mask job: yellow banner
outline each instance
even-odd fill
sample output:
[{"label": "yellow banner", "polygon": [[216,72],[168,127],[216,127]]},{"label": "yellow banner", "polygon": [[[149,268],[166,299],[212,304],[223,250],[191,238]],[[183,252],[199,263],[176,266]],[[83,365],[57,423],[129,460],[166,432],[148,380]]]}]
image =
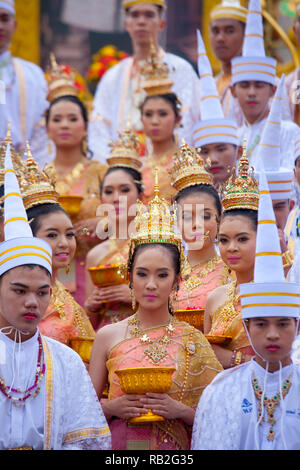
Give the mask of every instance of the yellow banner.
[{"label": "yellow banner", "polygon": [[17,30],[14,36],[11,48],[12,55],[35,63],[39,65],[40,63],[40,0],[15,0],[16,15],[17,23]]}]

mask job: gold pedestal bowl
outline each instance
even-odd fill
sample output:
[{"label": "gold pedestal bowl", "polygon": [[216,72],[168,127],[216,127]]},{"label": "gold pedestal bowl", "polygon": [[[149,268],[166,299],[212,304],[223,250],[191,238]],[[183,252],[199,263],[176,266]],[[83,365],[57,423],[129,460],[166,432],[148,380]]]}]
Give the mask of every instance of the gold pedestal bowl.
[{"label": "gold pedestal bowl", "polygon": [[[126,394],[138,394],[142,395],[148,392],[161,393],[167,393],[171,387],[172,381],[172,376],[176,369],[169,367],[140,367],[136,368],[131,368],[115,370],[119,378],[122,391]],[[153,423],[151,422],[165,421],[164,417],[154,414],[150,409],[147,414],[142,415],[138,417],[132,418],[128,421],[132,424]]]},{"label": "gold pedestal bowl", "polygon": [[189,324],[199,330],[203,332],[204,330],[204,313],[205,309],[200,309],[192,308],[190,309],[183,309],[175,311],[175,316],[179,321],[183,321]]},{"label": "gold pedestal bowl", "polygon": [[225,346],[231,342],[232,338],[231,336],[221,335],[212,335],[206,334],[205,336],[209,343],[214,344],[218,344],[224,346]]},{"label": "gold pedestal bowl", "polygon": [[[88,268],[92,280],[95,286],[100,287],[105,287],[123,284],[127,282],[127,278],[125,266],[121,264],[115,264],[111,265],[102,265]],[[103,304],[107,301],[102,301]]]},{"label": "gold pedestal bowl", "polygon": [[69,215],[72,219],[77,217],[79,213],[81,208],[81,204],[83,200],[83,197],[75,195],[60,195],[58,201],[59,203],[63,208]]},{"label": "gold pedestal bowl", "polygon": [[83,361],[84,362],[89,363],[92,349],[94,341],[94,338],[83,337],[77,336],[79,337],[75,337],[71,338],[70,343],[71,348],[77,352],[80,356]]}]

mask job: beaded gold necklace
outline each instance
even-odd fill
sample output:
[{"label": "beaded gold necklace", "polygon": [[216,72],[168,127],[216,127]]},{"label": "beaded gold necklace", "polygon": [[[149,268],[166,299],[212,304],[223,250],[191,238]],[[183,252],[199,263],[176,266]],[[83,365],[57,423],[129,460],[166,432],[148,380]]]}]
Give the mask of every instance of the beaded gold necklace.
[{"label": "beaded gold necklace", "polygon": [[182,284],[183,289],[187,291],[192,291],[194,290],[203,284],[202,278],[204,278],[215,269],[216,265],[221,262],[221,258],[217,255],[216,255],[204,263],[196,265],[191,267],[187,259],[185,260],[186,265],[184,273],[184,276],[187,276],[202,266],[203,266],[200,272],[195,273],[186,279]]}]

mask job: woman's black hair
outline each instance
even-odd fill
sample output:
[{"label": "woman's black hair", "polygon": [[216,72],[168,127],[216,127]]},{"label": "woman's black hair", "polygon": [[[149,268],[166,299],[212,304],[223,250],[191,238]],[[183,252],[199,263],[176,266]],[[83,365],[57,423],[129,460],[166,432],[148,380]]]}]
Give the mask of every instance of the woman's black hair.
[{"label": "woman's black hair", "polygon": [[132,168],[128,167],[118,166],[114,166],[116,167],[111,167],[107,170],[100,183],[100,195],[102,195],[104,183],[104,181],[106,177],[107,176],[115,171],[121,170],[128,174],[132,177],[134,183],[137,189],[139,197],[141,195],[144,189],[143,185],[142,176],[140,172]]},{"label": "woman's black hair", "polygon": [[30,222],[30,226],[33,234],[35,236],[41,226],[41,222],[42,218],[50,215],[56,213],[61,212],[65,214],[69,217],[67,213],[59,204],[47,203],[46,204],[42,204],[34,206],[26,211],[28,220]]},{"label": "woman's black hair", "polygon": [[231,210],[225,211],[222,216],[222,221],[228,216],[242,216],[248,218],[251,222],[252,226],[255,231],[257,231],[258,221],[258,212],[257,210],[247,209],[233,209]]},{"label": "woman's black hair", "polygon": [[135,248],[131,256],[130,261],[128,268],[128,272],[131,273],[133,269],[134,264],[137,254],[147,249],[147,248],[160,247],[160,246],[168,250],[172,258],[173,265],[176,277],[180,274],[181,270],[181,263],[180,254],[178,249],[175,245],[167,243],[162,243],[156,242],[158,243],[152,242],[154,243],[150,243],[139,245]]},{"label": "woman's black hair", "polygon": [[155,95],[151,96],[147,96],[144,100],[141,106],[141,113],[143,114],[144,107],[149,100],[152,99],[158,99],[160,98],[164,100],[169,104],[170,104],[174,112],[176,118],[180,117],[181,106],[180,102],[176,94],[174,93],[166,93],[168,94]]},{"label": "woman's black hair", "polygon": [[207,194],[212,197],[213,200],[218,214],[218,217],[220,217],[222,212],[222,207],[220,199],[218,193],[214,187],[210,185],[200,184],[196,184],[198,185],[189,186],[179,191],[175,198],[175,202],[179,202],[183,198],[192,194],[199,194],[203,193]]},{"label": "woman's black hair", "polygon": [[[50,112],[53,106],[58,103],[66,101],[69,102],[76,104],[80,108],[82,117],[84,121],[86,129],[89,121],[88,112],[84,104],[77,96],[69,95],[65,95],[59,97],[55,99],[51,102],[49,107],[46,111],[45,114],[46,126],[48,125],[50,114]],[[87,149],[86,156],[91,159],[93,156],[92,150],[88,149]]]}]

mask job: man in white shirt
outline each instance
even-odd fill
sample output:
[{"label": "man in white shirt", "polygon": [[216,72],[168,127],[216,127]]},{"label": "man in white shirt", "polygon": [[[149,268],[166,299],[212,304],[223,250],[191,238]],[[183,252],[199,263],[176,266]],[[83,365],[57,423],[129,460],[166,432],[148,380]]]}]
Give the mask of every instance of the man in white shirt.
[{"label": "man in white shirt", "polygon": [[125,27],[132,40],[133,56],[123,60],[105,74],[98,85],[94,100],[89,129],[89,148],[93,151],[95,158],[104,162],[109,154],[109,149],[108,145],[111,140],[116,140],[118,133],[128,126],[135,131],[142,132],[143,128],[141,121],[140,107],[146,96],[142,83],[142,77],[140,71],[146,60],[150,58],[150,50],[152,42],[159,53],[161,60],[168,65],[170,72],[170,77],[174,84],[173,89],[182,104],[182,115],[181,126],[177,131],[178,139],[184,138],[187,143],[192,143],[192,125],[200,118],[199,79],[195,71],[187,61],[173,54],[167,53],[158,45],[158,38],[160,33],[165,27],[166,23],[164,19],[165,5],[165,0],[157,0],[150,2],[143,0],[123,0],[123,6],[125,14]]},{"label": "man in white shirt", "polygon": [[5,138],[8,122],[12,122],[12,140],[17,151],[22,153],[25,147],[26,141],[29,141],[38,163],[43,166],[48,161],[47,146],[48,140],[45,126],[43,122],[43,115],[48,106],[46,97],[47,93],[47,85],[42,71],[37,65],[19,58],[13,58],[9,50],[12,39],[17,27],[17,23],[15,15],[14,0],[5,0],[0,2],[0,81],[4,84],[3,89],[5,96],[5,101],[0,100],[0,141]]},{"label": "man in white shirt", "polygon": [[5,170],[4,233],[5,239],[0,245],[0,414],[1,418],[0,435],[0,449],[73,450],[110,449],[111,442],[109,429],[86,368],[79,355],[70,348],[52,339],[42,336],[38,330],[38,325],[45,313],[49,303],[51,294],[52,254],[51,248],[44,240],[33,237],[22,199],[17,179],[11,159],[10,141],[6,149]]},{"label": "man in white shirt", "polygon": [[254,278],[254,282],[240,285],[242,319],[255,354],[254,358],[250,361],[220,373],[205,390],[198,405],[193,428],[192,449],[204,450],[300,450],[299,404],[300,380],[300,369],[292,363],[291,354],[292,346],[298,330],[300,305],[300,286],[285,279],[280,250],[280,246],[271,199],[265,174],[261,172],[259,185],[260,193]]}]

